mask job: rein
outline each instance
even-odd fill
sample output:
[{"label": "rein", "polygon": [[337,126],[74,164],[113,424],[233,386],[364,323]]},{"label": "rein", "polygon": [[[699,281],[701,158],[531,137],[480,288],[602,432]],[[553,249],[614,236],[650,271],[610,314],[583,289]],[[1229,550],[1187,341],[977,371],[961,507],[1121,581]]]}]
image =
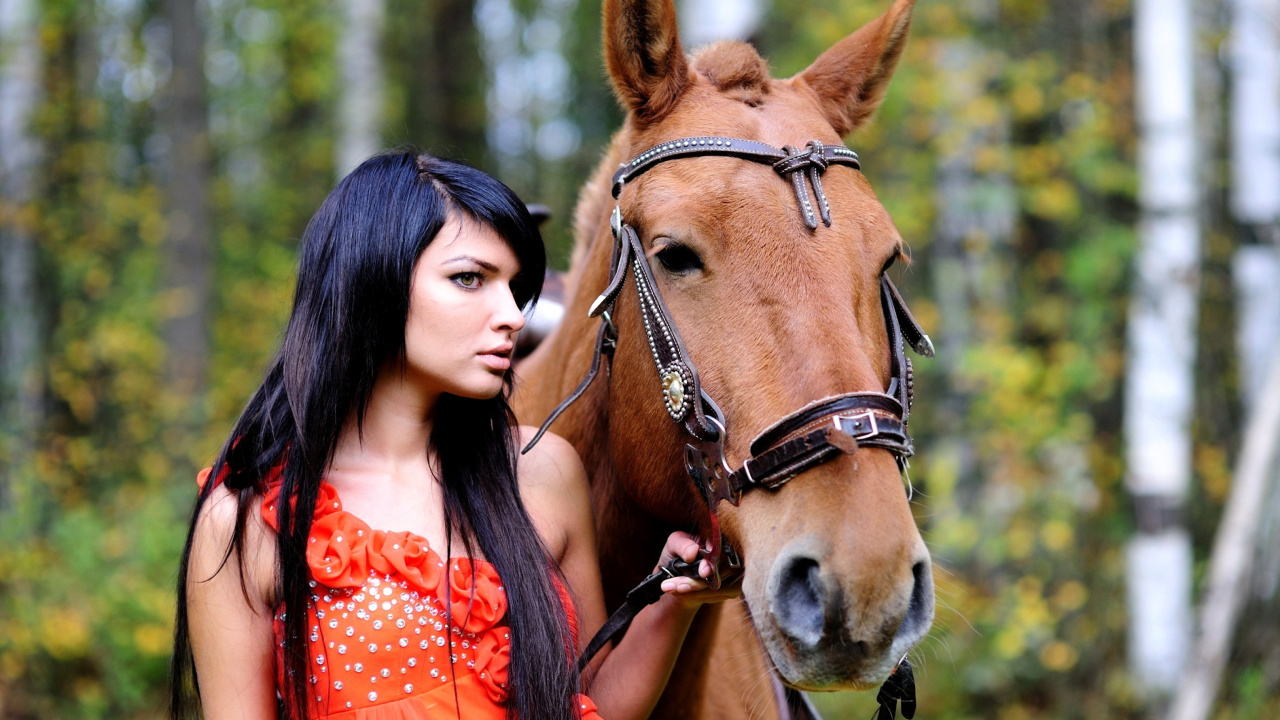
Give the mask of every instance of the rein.
[{"label": "rein", "polygon": [[[697,372],[658,289],[636,229],[625,222],[617,202],[610,220],[613,241],[608,285],[589,307],[588,316],[601,318],[590,369],[575,390],[553,410],[521,453],[527,453],[560,415],[585,392],[599,374],[602,356],[612,360],[618,333],[611,316],[628,274],[633,277],[646,336],[659,379],[663,401],[671,420],[683,428],[689,440],[684,449],[686,472],[707,503],[710,525],[708,561],[713,569],[709,584],[717,589],[721,583],[719,560],[723,556],[731,568],[741,568],[741,559],[721,535],[717,509],[722,500],[737,506],[744,492],[757,488],[776,489],[807,470],[864,446],[890,451],[904,474],[915,449],[907,427],[913,396],[913,368],[903,346],[932,358],[935,349],[886,273],[880,276],[881,300],[891,353],[890,382],[886,392],[854,391],[819,399],[781,418],[751,441],[749,456],[737,470],[730,467],[724,453],[728,431],[723,413],[701,386]],[[752,140],[711,136],[676,139],[650,148],[620,166],[612,178],[612,195],[617,201],[628,182],[665,161],[700,156],[727,156],[769,165],[792,185],[807,229],[816,231],[819,221],[830,227],[832,214],[820,178],[831,164],[861,169],[856,151],[811,140],[802,151],[794,146],[778,148]],[[680,574],[696,577],[698,565],[676,560],[649,577],[628,594],[626,604],[609,619],[578,660],[581,669],[604,644],[625,630],[639,610],[661,597],[661,580]],[[893,682],[895,691],[912,672],[904,656],[881,692]],[[903,697],[903,715],[909,718],[914,714],[914,686],[911,682],[910,703]]]}]

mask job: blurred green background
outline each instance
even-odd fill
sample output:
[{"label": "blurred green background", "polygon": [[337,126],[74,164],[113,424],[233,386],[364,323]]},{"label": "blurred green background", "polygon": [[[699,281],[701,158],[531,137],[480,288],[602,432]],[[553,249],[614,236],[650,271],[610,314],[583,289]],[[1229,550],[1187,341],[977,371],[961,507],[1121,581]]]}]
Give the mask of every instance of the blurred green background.
[{"label": "blurred green background", "polygon": [[[162,713],[172,629],[175,573],[199,469],[210,462],[279,340],[291,299],[298,237],[353,151],[345,95],[370,89],[377,147],[409,144],[486,168],[555,214],[545,229],[554,264],[567,264],[573,200],[621,118],[600,61],[600,7],[590,0],[387,0],[376,42],[377,84],[361,87],[344,80],[343,44],[356,26],[340,4],[323,0],[211,0],[194,4],[153,0],[5,0],[28,11],[27,31],[4,37],[0,63],[33,46],[38,61],[25,138],[39,148],[25,193],[7,193],[0,207],[0,224],[28,241],[27,285],[9,275],[3,318],[28,359],[5,378],[0,471],[0,718],[142,718]],[[940,347],[938,360],[918,362],[916,487],[919,523],[936,561],[939,609],[934,631],[914,654],[922,718],[1145,718],[1157,706],[1139,691],[1126,663],[1125,546],[1136,525],[1125,488],[1122,440],[1125,332],[1138,220],[1131,5],[1120,0],[922,0],[888,99],[873,124],[848,139],[915,257],[898,282]],[[1227,209],[1225,0],[1196,4],[1196,61],[1204,168],[1192,490],[1186,515],[1199,582],[1231,477],[1243,425],[1231,256],[1249,236]],[[756,19],[747,32],[778,75],[787,77],[888,6],[887,0],[748,3]],[[1280,718],[1280,606],[1274,596],[1250,600],[1215,719]],[[830,717],[870,717],[874,693],[816,697]],[[191,50],[193,18],[199,75],[185,76],[179,49]],[[184,185],[192,167],[203,173],[202,185]]]}]

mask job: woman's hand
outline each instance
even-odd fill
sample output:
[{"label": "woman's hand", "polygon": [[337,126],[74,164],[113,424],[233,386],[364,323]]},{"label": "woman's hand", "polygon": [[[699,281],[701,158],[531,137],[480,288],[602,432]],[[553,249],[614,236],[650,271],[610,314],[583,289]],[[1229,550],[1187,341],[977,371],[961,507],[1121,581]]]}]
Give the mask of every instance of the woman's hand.
[{"label": "woman's hand", "polygon": [[684,604],[695,606],[711,602],[720,602],[740,596],[742,588],[738,582],[724,583],[718,590],[709,590],[705,579],[711,575],[712,567],[706,558],[699,559],[701,548],[696,539],[688,533],[677,531],[669,536],[655,571],[677,557],[687,562],[697,562],[699,579],[680,576],[666,579],[661,585],[662,590],[668,595]]}]

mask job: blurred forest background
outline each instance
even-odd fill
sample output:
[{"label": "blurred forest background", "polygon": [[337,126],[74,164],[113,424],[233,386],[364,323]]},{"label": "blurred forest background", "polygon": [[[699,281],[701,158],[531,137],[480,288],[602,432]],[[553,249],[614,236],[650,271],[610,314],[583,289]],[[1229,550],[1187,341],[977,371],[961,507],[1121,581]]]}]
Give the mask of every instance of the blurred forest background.
[{"label": "blurred forest background", "polygon": [[[1280,64],[1280,1],[1267,0],[921,0],[905,55],[878,119],[848,140],[916,258],[898,282],[940,347],[938,360],[918,362],[916,487],[919,522],[936,560],[940,613],[932,635],[914,654],[923,719],[1140,718],[1163,713],[1197,637],[1194,616],[1247,425],[1280,329],[1280,168]],[[291,302],[298,239],[309,216],[344,172],[375,150],[405,143],[481,166],[555,213],[545,230],[555,265],[566,266],[573,199],[621,118],[601,65],[600,6],[591,0],[0,0],[0,360],[0,718],[141,718],[161,715],[170,650],[176,568],[195,488],[194,472],[209,463],[276,346]],[[721,37],[751,38],[780,77],[798,72],[824,49],[887,8],[889,0],[681,0],[686,48]],[[1260,508],[1242,610],[1212,717],[1218,720],[1280,718],[1280,501],[1273,486]],[[870,717],[874,693],[815,697],[830,717]],[[1143,110],[1143,71],[1172,86],[1148,94],[1157,108]],[[1176,190],[1170,199],[1144,187],[1145,172]],[[1144,481],[1145,457],[1167,466],[1163,477]],[[1150,307],[1175,307],[1152,334]],[[1135,447],[1161,427],[1165,445]]]}]

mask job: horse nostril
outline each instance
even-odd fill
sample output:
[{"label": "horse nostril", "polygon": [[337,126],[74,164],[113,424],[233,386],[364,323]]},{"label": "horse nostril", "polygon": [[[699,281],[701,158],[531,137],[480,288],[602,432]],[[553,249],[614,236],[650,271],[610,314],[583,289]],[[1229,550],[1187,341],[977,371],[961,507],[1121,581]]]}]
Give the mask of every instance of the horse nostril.
[{"label": "horse nostril", "polygon": [[773,613],[781,630],[792,637],[809,645],[816,645],[822,636],[824,627],[824,595],[819,577],[820,567],[816,560],[808,557],[794,557],[789,559],[776,578]]},{"label": "horse nostril", "polygon": [[932,621],[934,603],[933,598],[933,586],[931,568],[927,560],[916,561],[912,568],[914,583],[906,614],[897,634],[900,637],[916,637],[926,632]]}]

